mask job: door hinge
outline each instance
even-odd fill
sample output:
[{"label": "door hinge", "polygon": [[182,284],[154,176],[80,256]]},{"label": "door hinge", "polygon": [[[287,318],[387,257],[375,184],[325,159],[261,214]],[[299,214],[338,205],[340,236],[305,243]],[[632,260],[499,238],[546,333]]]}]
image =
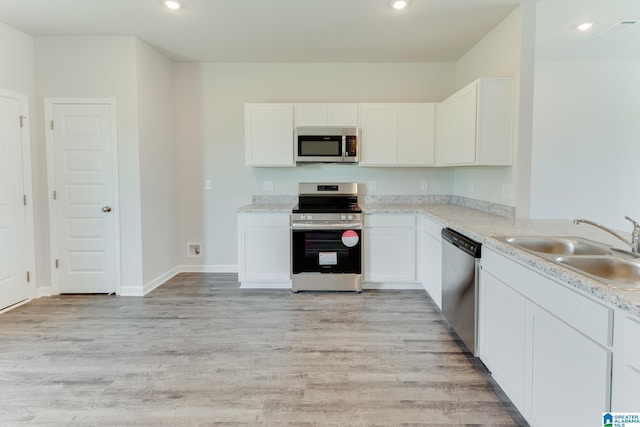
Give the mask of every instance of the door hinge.
[{"label": "door hinge", "polygon": [[57,258],[55,261],[55,268],[59,268],[59,261]]},{"label": "door hinge", "polygon": [[53,190],[53,200],[57,200],[57,194],[56,190]]},{"label": "door hinge", "polygon": [[27,282],[30,282],[30,273],[31,272],[27,271]]},{"label": "door hinge", "polygon": [[51,120],[50,125],[50,129],[53,130],[54,128],[54,122],[55,121]]},{"label": "door hinge", "polygon": [[27,204],[27,196],[25,193],[23,196],[23,203],[25,207]]},{"label": "door hinge", "polygon": [[19,116],[20,126],[20,128],[23,128],[24,126],[24,120],[28,117],[20,115],[22,116]]}]

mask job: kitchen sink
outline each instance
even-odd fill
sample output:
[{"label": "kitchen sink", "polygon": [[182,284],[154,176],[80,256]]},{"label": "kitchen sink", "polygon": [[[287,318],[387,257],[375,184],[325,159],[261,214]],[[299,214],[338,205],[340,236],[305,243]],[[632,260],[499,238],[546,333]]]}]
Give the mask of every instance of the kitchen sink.
[{"label": "kitchen sink", "polygon": [[621,285],[640,290],[640,256],[618,249],[613,249],[605,244],[579,237],[549,236],[505,236],[498,239],[513,246],[534,254],[547,260],[577,272],[604,282]]},{"label": "kitchen sink", "polygon": [[612,255],[613,251],[607,246],[600,243],[577,237],[523,236],[525,237],[505,237],[501,239],[507,243],[531,252],[555,255]]},{"label": "kitchen sink", "polygon": [[635,287],[640,287],[640,259],[627,259],[615,256],[591,256],[587,257],[573,256],[560,256],[554,260],[559,263],[573,268],[574,269],[605,280],[632,285]]}]

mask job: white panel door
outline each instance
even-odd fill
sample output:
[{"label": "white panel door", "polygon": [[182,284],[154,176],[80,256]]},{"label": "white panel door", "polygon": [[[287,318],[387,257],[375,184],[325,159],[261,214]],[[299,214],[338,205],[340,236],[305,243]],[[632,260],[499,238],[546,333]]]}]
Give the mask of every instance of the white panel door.
[{"label": "white panel door", "polygon": [[116,291],[116,253],[115,188],[113,145],[114,134],[111,104],[73,104],[55,103],[50,107],[53,124],[51,141],[54,157],[55,221],[56,253],[57,267],[54,271],[60,293],[110,293]]},{"label": "white panel door", "polygon": [[22,151],[19,123],[20,117],[20,109],[19,100],[0,97],[0,309],[7,307],[28,298],[25,210],[23,198]]}]

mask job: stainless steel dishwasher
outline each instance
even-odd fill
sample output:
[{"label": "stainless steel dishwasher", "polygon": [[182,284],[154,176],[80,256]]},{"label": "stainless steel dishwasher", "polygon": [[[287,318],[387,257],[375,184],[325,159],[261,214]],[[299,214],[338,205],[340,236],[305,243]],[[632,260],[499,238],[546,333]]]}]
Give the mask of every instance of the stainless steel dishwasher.
[{"label": "stainless steel dishwasher", "polygon": [[442,237],[442,312],[444,316],[470,352],[475,356],[477,355],[476,339],[477,335],[477,305],[479,264],[481,253],[481,244],[449,228],[444,228],[441,233]]}]

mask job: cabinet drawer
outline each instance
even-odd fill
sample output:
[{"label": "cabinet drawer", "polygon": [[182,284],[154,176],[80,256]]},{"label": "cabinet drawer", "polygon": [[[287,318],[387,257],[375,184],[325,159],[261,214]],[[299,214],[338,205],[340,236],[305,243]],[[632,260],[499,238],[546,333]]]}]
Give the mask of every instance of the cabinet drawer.
[{"label": "cabinet drawer", "polygon": [[238,214],[238,225],[243,227],[250,226],[248,227],[257,226],[281,226],[288,227],[290,224],[290,215],[283,213],[248,213],[244,214]]},{"label": "cabinet drawer", "polygon": [[640,373],[640,342],[637,337],[640,337],[640,319],[636,319],[626,316],[623,319],[622,345],[623,347],[623,362],[624,364],[632,367]]},{"label": "cabinet drawer", "polygon": [[425,217],[426,216],[420,215],[418,219],[419,227],[420,229],[440,241],[441,241],[441,232],[444,227],[443,225]]},{"label": "cabinet drawer", "polygon": [[374,214],[370,215],[365,215],[365,226],[370,227],[415,227],[416,220],[415,219],[415,215],[411,214]]},{"label": "cabinet drawer", "polygon": [[583,295],[561,283],[540,274],[491,250],[484,250],[481,262],[482,268],[486,270],[535,303],[580,331],[598,343],[604,346],[612,346],[613,310]]}]

